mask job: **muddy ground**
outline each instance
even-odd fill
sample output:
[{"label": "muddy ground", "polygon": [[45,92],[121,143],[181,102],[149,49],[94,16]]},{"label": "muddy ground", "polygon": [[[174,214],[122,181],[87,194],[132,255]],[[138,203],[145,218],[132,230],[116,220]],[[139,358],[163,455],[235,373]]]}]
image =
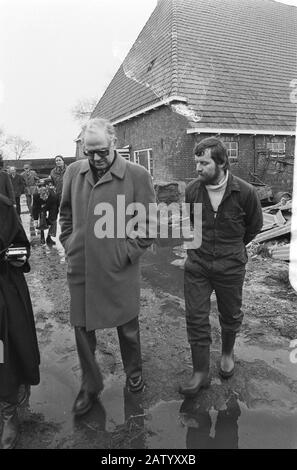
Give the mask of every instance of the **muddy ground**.
[{"label": "muddy ground", "polygon": [[[147,252],[142,261],[141,314],[140,318],[145,380],[147,385],[144,392],[136,395],[127,393],[115,329],[97,332],[98,342],[97,355],[105,377],[105,388],[98,403],[88,415],[79,419],[72,419],[71,407],[79,388],[80,372],[75,348],[73,332],[69,325],[69,295],[66,282],[66,266],[62,246],[50,248],[43,246],[33,236],[32,241],[31,271],[27,276],[33,304],[41,354],[41,384],[32,388],[30,407],[22,411],[22,434],[17,448],[85,448],[108,449],[148,448],[163,449],[190,448],[297,448],[297,364],[290,362],[290,341],[297,338],[296,304],[297,296],[288,283],[288,263],[259,258],[250,260],[247,267],[243,306],[245,318],[236,346],[236,374],[229,381],[221,381],[218,375],[218,363],[220,355],[220,336],[215,297],[213,297],[211,318],[213,341],[211,352],[211,388],[200,393],[196,399],[183,401],[177,390],[179,383],[191,373],[190,353],[186,338],[183,291],[183,270],[177,265],[181,263],[180,249],[156,248]],[[29,217],[24,215],[24,224],[29,234]]]}]

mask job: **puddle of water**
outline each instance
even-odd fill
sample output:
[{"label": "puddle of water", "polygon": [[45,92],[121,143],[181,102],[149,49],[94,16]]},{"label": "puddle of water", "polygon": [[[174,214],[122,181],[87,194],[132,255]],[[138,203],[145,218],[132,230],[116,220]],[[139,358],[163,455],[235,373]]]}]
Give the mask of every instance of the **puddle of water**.
[{"label": "puddle of water", "polygon": [[235,353],[238,358],[244,361],[253,362],[256,360],[261,360],[270,366],[293,380],[297,380],[297,365],[290,362],[290,350],[288,346],[283,348],[275,347],[262,347],[253,345],[248,342],[240,335],[239,335],[237,340]]},{"label": "puddle of water", "polygon": [[186,428],[182,423],[179,417],[179,412],[182,401],[171,401],[169,402],[160,402],[148,411],[146,419],[146,426],[148,433],[146,433],[146,446],[150,449],[186,449]]},{"label": "puddle of water", "polygon": [[155,253],[148,250],[141,260],[141,267],[142,277],[150,283],[152,287],[158,288],[167,293],[183,298],[183,271],[170,264],[176,257],[171,248],[167,248],[155,247]]},{"label": "puddle of water", "polygon": [[245,404],[233,398],[232,403],[230,403],[218,410],[212,409],[195,409],[182,414],[184,401],[160,402],[149,411],[146,420],[146,444],[147,448],[162,449],[236,449],[297,449],[297,414],[292,414],[271,409],[256,410],[248,409]]},{"label": "puddle of water", "polygon": [[297,414],[284,413],[279,411],[267,410],[250,410],[243,404],[241,404],[241,415],[238,422],[239,430],[239,448],[244,449],[297,449]]},{"label": "puddle of water", "polygon": [[[142,404],[143,394],[135,395],[127,393],[124,387],[125,381],[124,373],[106,376],[104,390],[101,397],[104,413],[103,429],[108,432],[116,431],[118,426],[135,421],[140,429],[144,430],[145,442],[140,439],[136,445],[160,449],[200,448],[297,448],[297,412],[289,412],[290,408],[294,408],[296,400],[286,384],[281,384],[262,379],[251,379],[257,395],[252,404],[258,409],[251,409],[237,399],[231,406],[213,406],[205,410],[195,409],[191,412],[180,413],[182,401],[161,402],[145,411]],[[33,388],[30,402],[32,411],[42,414],[46,420],[60,424],[62,428],[55,437],[55,442],[74,435],[75,431],[71,408],[80,385],[80,370],[75,345],[73,330],[68,325],[56,322],[52,316],[53,306],[37,276],[33,272],[30,276],[30,281],[38,294],[34,300],[34,309],[45,314],[46,319],[38,320],[41,356],[41,384]],[[143,263],[143,271],[150,283],[170,294],[169,301],[183,299],[182,271],[173,266],[168,268],[172,250],[162,248],[158,256],[149,252]],[[279,345],[275,347],[268,344],[257,346],[249,343],[242,333],[237,340],[236,356],[243,361],[253,362],[258,358],[273,368],[294,380],[297,376],[297,367],[289,362],[289,351]],[[215,312],[211,317],[212,324],[216,329],[219,325],[217,316]],[[97,427],[89,423],[91,431],[96,433]],[[220,381],[215,386],[221,386]]]},{"label": "puddle of water", "polygon": [[124,383],[125,385],[124,377],[109,375],[104,381],[104,389],[100,397],[105,410],[107,419],[106,424],[106,431],[110,432],[115,430],[116,426],[121,425],[125,423],[124,402]]}]

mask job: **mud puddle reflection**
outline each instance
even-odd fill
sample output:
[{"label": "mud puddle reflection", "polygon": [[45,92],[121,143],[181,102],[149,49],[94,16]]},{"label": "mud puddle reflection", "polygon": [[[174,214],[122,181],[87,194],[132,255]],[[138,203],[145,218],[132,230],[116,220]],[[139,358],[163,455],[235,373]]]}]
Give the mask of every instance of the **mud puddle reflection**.
[{"label": "mud puddle reflection", "polygon": [[215,405],[205,408],[186,400],[182,401],[160,402],[150,410],[147,419],[146,447],[160,449],[271,449],[297,449],[297,413],[292,414],[271,409],[250,409],[233,394],[230,399],[218,409]]}]

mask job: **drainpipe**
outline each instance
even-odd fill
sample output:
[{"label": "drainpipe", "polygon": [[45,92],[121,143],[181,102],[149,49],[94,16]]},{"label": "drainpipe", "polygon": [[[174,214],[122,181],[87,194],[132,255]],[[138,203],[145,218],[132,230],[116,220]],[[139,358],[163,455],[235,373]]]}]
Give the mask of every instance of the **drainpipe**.
[{"label": "drainpipe", "polygon": [[253,172],[255,175],[256,171],[256,136],[254,133],[253,138],[253,149],[254,153],[253,164]]}]

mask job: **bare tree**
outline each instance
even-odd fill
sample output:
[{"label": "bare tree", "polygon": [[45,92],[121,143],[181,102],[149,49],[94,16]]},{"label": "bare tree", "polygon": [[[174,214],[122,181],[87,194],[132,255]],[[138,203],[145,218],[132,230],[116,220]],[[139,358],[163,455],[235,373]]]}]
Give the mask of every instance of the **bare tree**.
[{"label": "bare tree", "polygon": [[18,160],[25,156],[26,156],[35,152],[36,148],[34,144],[30,141],[23,138],[17,135],[12,135],[7,137],[6,142],[6,146],[8,147],[9,151],[13,153],[16,160]]},{"label": "bare tree", "polygon": [[90,117],[98,101],[98,99],[94,97],[90,98],[88,98],[80,99],[72,109],[71,111],[73,118],[81,123],[87,121]]},{"label": "bare tree", "polygon": [[0,130],[0,149],[2,149],[6,144],[6,137],[3,129],[1,127]]}]

